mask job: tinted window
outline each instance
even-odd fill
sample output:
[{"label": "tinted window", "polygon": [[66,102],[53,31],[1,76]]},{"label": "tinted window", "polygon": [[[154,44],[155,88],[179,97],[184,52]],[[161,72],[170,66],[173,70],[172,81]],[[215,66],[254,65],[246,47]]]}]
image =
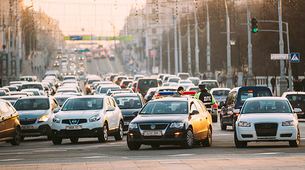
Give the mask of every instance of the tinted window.
[{"label": "tinted window", "polygon": [[254,97],[253,90],[241,90],[239,93],[239,99],[240,103],[243,103],[247,100],[245,99],[252,98]]},{"label": "tinted window", "polygon": [[17,111],[20,110],[48,110],[50,108],[49,104],[49,100],[47,99],[25,99],[21,100],[18,100],[14,106]]},{"label": "tinted window", "polygon": [[218,88],[218,86],[217,82],[203,82],[200,84],[205,84],[207,89]]},{"label": "tinted window", "polygon": [[121,88],[119,87],[105,87],[107,88],[102,88],[100,89],[100,93],[108,93],[106,92],[110,89],[111,90],[118,90]]},{"label": "tinted window", "polygon": [[140,114],[188,114],[187,108],[188,109],[187,105],[188,103],[184,101],[159,101],[157,102],[150,102],[145,105]]},{"label": "tinted window", "polygon": [[114,96],[114,98],[120,109],[127,109],[142,108],[141,100],[140,97],[136,96]]},{"label": "tinted window", "polygon": [[218,91],[213,91],[212,95],[215,96],[227,96],[230,91],[228,90],[216,90]]},{"label": "tinted window", "polygon": [[168,82],[173,82],[178,83],[180,79],[176,78],[172,78],[168,80],[170,81]]},{"label": "tinted window", "polygon": [[138,87],[144,87],[142,86],[147,87],[157,87],[158,86],[157,81],[156,79],[146,79],[144,80],[139,80],[138,85]]},{"label": "tinted window", "polygon": [[268,100],[265,100],[261,101],[252,101],[246,102],[246,103],[243,109],[242,113],[290,113],[292,112],[288,102],[286,101],[280,101]]},{"label": "tinted window", "polygon": [[80,98],[76,99],[71,99],[66,102],[62,109],[62,111],[82,110],[96,110],[103,109],[103,99],[99,98]]},{"label": "tinted window", "polygon": [[257,98],[258,97],[271,96],[272,96],[271,92],[268,90],[257,90],[256,93]]},{"label": "tinted window", "polygon": [[43,90],[43,89],[42,85],[38,84],[24,84],[23,86],[22,84],[22,89],[36,89]]},{"label": "tinted window", "polygon": [[294,94],[290,95],[287,95],[286,98],[291,102],[304,102],[305,100],[305,95],[299,94]]},{"label": "tinted window", "polygon": [[189,76],[186,74],[181,74],[178,76],[182,79],[187,79]]}]

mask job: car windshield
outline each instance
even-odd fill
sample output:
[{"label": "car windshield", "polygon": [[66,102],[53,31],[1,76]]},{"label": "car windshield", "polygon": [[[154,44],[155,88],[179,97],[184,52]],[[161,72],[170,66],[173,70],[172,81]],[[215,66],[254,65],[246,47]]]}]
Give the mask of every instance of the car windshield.
[{"label": "car windshield", "polygon": [[215,90],[217,91],[213,91],[212,95],[215,96],[227,96],[230,91],[228,90]]},{"label": "car windshield", "polygon": [[136,96],[114,96],[114,98],[120,109],[133,109],[140,108],[138,109],[142,108],[141,100],[140,97]]},{"label": "car windshield", "polygon": [[24,99],[22,100],[18,100],[15,104],[14,106],[17,111],[22,110],[48,110],[50,108],[48,99]]},{"label": "car windshield", "polygon": [[291,95],[287,95],[286,98],[291,102],[305,102],[305,95],[301,94],[293,94]]},{"label": "car windshield", "polygon": [[98,110],[103,109],[103,99],[101,98],[79,98],[75,99],[69,99],[65,104],[61,110],[64,111],[82,110]]},{"label": "car windshield", "polygon": [[107,93],[107,92],[109,89],[113,91],[121,89],[118,87],[104,87],[106,88],[101,88],[100,91],[100,93]]},{"label": "car windshield", "polygon": [[32,82],[33,80],[33,78],[27,78],[29,77],[25,78],[22,78],[19,80],[24,81]]},{"label": "car windshield", "polygon": [[154,101],[156,102],[151,102],[147,103],[141,111],[140,114],[188,114],[188,109],[187,102],[183,101]]},{"label": "car windshield", "polygon": [[43,89],[42,85],[38,84],[24,84],[23,86],[22,84],[22,89],[36,89],[43,90]]},{"label": "car windshield", "polygon": [[277,100],[279,101],[269,100],[261,100],[259,101],[250,101],[246,102],[243,108],[242,113],[292,113],[292,111],[288,102],[287,101],[283,101]]}]

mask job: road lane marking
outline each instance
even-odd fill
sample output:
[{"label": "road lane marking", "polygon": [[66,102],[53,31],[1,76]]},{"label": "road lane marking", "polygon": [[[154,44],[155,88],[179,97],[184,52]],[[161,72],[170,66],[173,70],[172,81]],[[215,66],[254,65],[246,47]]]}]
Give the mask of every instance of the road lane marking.
[{"label": "road lane marking", "polygon": [[88,159],[96,159],[106,157],[104,156],[89,156],[87,157],[83,157],[81,158]]},{"label": "road lane marking", "polygon": [[270,155],[280,154],[284,152],[270,152],[268,153],[257,153],[257,154]]},{"label": "road lane marking", "polygon": [[39,150],[37,151],[33,151],[36,152],[64,152],[68,150]]},{"label": "road lane marking", "polygon": [[171,156],[177,157],[182,156],[192,156],[196,154],[176,154],[174,155],[168,155]]},{"label": "road lane marking", "polygon": [[22,159],[2,159],[4,160],[0,160],[0,162],[6,162],[11,161],[15,161],[24,160]]}]

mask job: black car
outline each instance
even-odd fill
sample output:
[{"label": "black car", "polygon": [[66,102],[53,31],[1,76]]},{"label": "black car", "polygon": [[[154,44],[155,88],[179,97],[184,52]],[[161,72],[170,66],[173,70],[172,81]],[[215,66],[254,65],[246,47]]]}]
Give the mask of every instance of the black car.
[{"label": "black car", "polygon": [[139,111],[144,105],[144,101],[142,96],[138,93],[117,93],[119,94],[115,94],[112,96],[115,100],[119,108],[121,109],[124,121],[124,125],[123,127],[124,131],[128,130],[128,126],[135,116],[132,114],[136,111]]},{"label": "black car", "polygon": [[140,110],[135,118],[130,122],[127,137],[127,144],[130,150],[138,150],[142,144],[150,145],[154,148],[158,147],[161,145],[180,145],[184,148],[192,148],[194,143],[201,143],[205,146],[211,146],[212,142],[212,130],[213,130],[211,114],[206,109],[204,105],[200,100],[189,97],[169,97],[154,100],[149,102]]},{"label": "black car", "polygon": [[148,89],[153,87],[157,87],[159,86],[158,84],[158,80],[154,78],[143,78],[139,79],[136,87],[136,91],[140,93],[144,96],[146,95]]},{"label": "black car", "polygon": [[287,92],[283,93],[282,97],[284,97],[288,99],[293,108],[300,108],[303,112],[303,114],[297,114],[298,118],[305,118],[305,113],[304,115],[305,107],[305,92]]},{"label": "black car", "polygon": [[228,125],[233,127],[234,130],[234,126],[238,116],[239,116],[239,112],[235,112],[238,110],[241,110],[242,107],[247,98],[260,97],[272,96],[272,92],[271,91],[268,87],[254,86],[248,86],[246,87],[236,88],[231,90],[228,95],[224,104],[221,108],[220,113],[220,120],[221,130],[226,130],[226,129]]}]

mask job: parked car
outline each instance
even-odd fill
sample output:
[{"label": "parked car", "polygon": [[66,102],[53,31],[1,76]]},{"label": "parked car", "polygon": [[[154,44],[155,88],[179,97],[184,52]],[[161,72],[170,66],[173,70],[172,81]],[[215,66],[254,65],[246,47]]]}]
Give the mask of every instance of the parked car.
[{"label": "parked car", "polygon": [[276,141],[288,141],[291,147],[298,147],[300,143],[300,136],[299,125],[298,120],[296,114],[303,112],[300,108],[292,108],[289,102],[286,98],[278,97],[254,97],[246,100],[242,109],[237,109],[233,111],[240,114],[236,122],[234,133],[234,138],[235,146],[238,148],[246,147],[248,142],[267,141],[273,142]]},{"label": "parked car", "polygon": [[254,86],[246,86],[248,87],[233,88],[229,93],[224,104],[221,108],[219,115],[220,115],[220,122],[221,130],[226,130],[227,126],[232,126],[234,130],[235,128],[235,124],[236,120],[240,113],[234,112],[234,110],[239,109],[241,109],[246,99],[255,97],[259,97],[272,96],[272,92],[271,91],[268,87]]},{"label": "parked car", "polygon": [[5,141],[9,142],[13,145],[19,145],[21,141],[21,126],[20,124],[18,112],[15,109],[10,103],[10,102],[0,99],[0,141]]},{"label": "parked car", "polygon": [[62,143],[62,138],[70,138],[72,143],[77,143],[80,137],[97,137],[99,142],[104,142],[108,140],[108,136],[113,135],[116,140],[122,140],[123,136],[123,119],[121,111],[112,97],[106,96],[80,96],[78,97],[72,97],[67,100],[59,112],[55,116],[53,120],[52,129],[52,140],[54,145],[58,145]]}]

